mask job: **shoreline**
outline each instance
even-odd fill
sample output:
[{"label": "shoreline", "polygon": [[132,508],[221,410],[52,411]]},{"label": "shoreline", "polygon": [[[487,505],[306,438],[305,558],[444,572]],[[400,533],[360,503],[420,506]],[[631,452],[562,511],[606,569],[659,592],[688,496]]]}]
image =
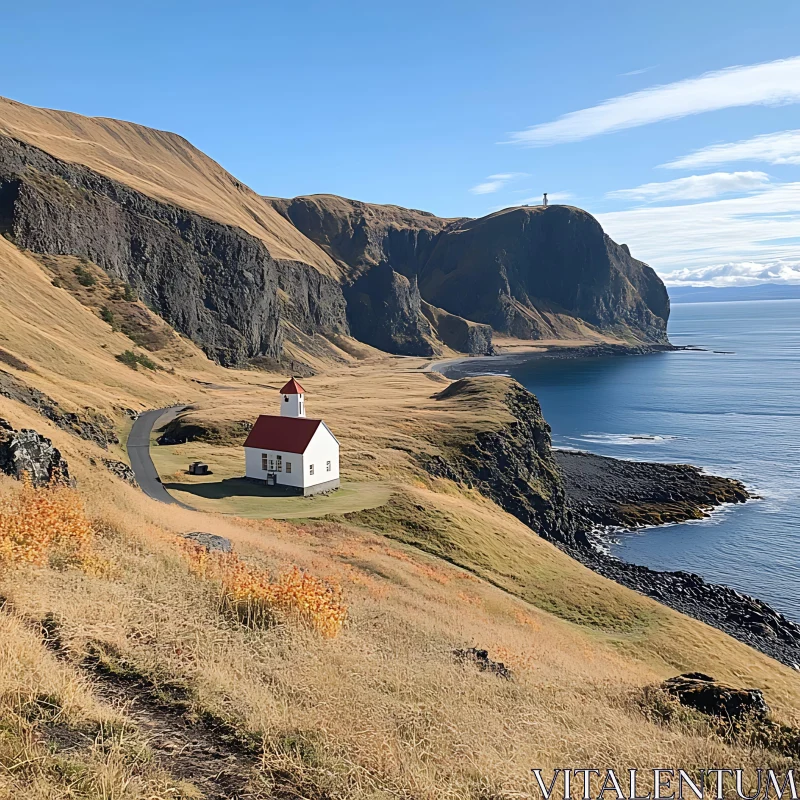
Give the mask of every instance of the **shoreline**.
[{"label": "shoreline", "polygon": [[[567,541],[557,535],[542,536],[573,558],[599,574],[675,610],[716,628],[791,668],[800,671],[800,625],[762,601],[726,585],[707,582],[701,575],[684,571],[659,570],[629,562],[602,551],[587,532],[598,524],[615,525],[631,530],[660,527],[705,519],[710,511],[756,498],[737,480],[707,474],[698,467],[644,461],[615,459],[584,451],[557,451],[569,458],[569,453],[593,468],[582,475],[583,485],[567,492],[568,504],[584,529],[576,539]],[[670,345],[642,347],[609,346],[571,348],[442,360],[430,363],[426,369],[453,379],[466,376],[446,374],[456,367],[477,364],[514,364],[534,358],[575,358],[614,355],[630,355],[700,349],[693,347],[674,347]],[[606,464],[605,474],[595,469],[598,464]],[[670,496],[662,498],[663,489]]]},{"label": "shoreline", "polygon": [[692,346],[677,346],[670,344],[635,345],[600,343],[588,345],[531,345],[514,351],[499,352],[493,355],[473,356],[461,356],[431,361],[422,368],[421,372],[436,373],[449,377],[448,372],[463,365],[488,364],[507,364],[512,365],[532,360],[547,359],[568,360],[584,358],[632,356],[700,349]]}]

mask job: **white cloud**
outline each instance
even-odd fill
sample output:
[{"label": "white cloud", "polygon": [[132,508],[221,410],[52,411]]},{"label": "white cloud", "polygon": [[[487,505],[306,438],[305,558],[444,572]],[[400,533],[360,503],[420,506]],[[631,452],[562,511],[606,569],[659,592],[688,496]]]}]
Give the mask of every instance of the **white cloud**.
[{"label": "white cloud", "polygon": [[695,268],[687,268],[674,271],[665,277],[668,286],[747,286],[765,283],[800,284],[800,259],[796,260],[777,261],[765,263],[751,262],[732,262],[711,266]]},{"label": "white cloud", "polygon": [[717,144],[701,149],[663,165],[668,168],[689,169],[719,165],[739,161],[760,161],[772,164],[800,164],[800,130],[789,130],[781,132],[762,135],[736,142]]},{"label": "white cloud", "polygon": [[485,182],[480,183],[470,189],[471,193],[480,195],[493,193],[498,191],[512,181],[518,178],[526,177],[526,173],[502,173],[488,176]]},{"label": "white cloud", "polygon": [[694,270],[728,264],[756,263],[763,265],[800,262],[800,182],[771,185],[750,196],[689,204],[654,207],[649,206],[597,215],[599,220],[608,234],[616,241],[628,243],[634,256],[648,262],[667,280],[676,270],[689,269]]},{"label": "white cloud", "polygon": [[529,146],[544,146],[562,142],[579,141],[598,135],[666,120],[727,108],[754,105],[773,105],[800,102],[800,56],[787,59],[747,66],[737,66],[704,74],[698,77],[658,86],[610,99],[592,107],[569,113],[551,122],[537,125],[511,135],[511,142]]},{"label": "white cloud", "polygon": [[626,72],[620,74],[619,77],[623,77],[634,76],[638,75],[643,74],[653,69],[655,65],[644,68],[637,69]]},{"label": "white cloud", "polygon": [[718,172],[704,175],[695,175],[666,182],[647,183],[634,188],[617,190],[607,193],[608,198],[651,202],[667,200],[696,200],[717,197],[724,194],[746,192],[764,188],[769,181],[769,176],[762,172]]}]

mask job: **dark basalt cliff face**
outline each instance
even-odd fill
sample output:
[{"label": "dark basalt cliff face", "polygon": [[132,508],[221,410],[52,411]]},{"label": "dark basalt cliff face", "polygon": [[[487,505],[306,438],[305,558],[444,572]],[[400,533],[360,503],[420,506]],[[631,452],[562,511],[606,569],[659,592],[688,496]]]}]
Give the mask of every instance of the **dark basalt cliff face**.
[{"label": "dark basalt cliff face", "polygon": [[455,348],[471,354],[485,354],[489,351],[479,336],[451,336],[448,342],[432,328],[430,319],[422,314],[417,275],[427,253],[431,251],[438,233],[451,222],[426,213],[393,206],[375,206],[330,195],[290,199],[266,198],[278,212],[340,264],[348,278],[344,293],[347,300],[347,313],[353,336],[375,347],[404,355],[431,356],[438,350],[431,343],[434,336],[452,347],[451,340],[464,346]]},{"label": "dark basalt cliff face", "polygon": [[494,329],[522,338],[546,338],[559,334],[559,314],[580,319],[602,330],[622,334],[631,333],[644,342],[665,343],[669,301],[665,287],[652,268],[632,258],[626,247],[615,244],[591,215],[579,209],[565,206],[513,208],[460,224],[440,236],[420,275],[420,289],[425,300],[467,318],[492,325]]},{"label": "dark basalt cliff face", "polygon": [[[550,428],[544,419],[537,398],[515,382],[508,381],[502,401],[512,416],[512,421],[463,439],[446,437],[441,443],[445,455],[432,457],[423,462],[428,472],[477,489],[523,522],[544,538],[569,546],[588,545],[588,540],[580,531],[578,519],[569,507],[562,475],[551,450]],[[439,402],[447,402],[455,408],[474,399],[480,402],[485,393],[498,380],[493,378],[464,378],[452,384],[434,396]]]},{"label": "dark basalt cliff face", "polygon": [[421,312],[421,300],[416,278],[409,279],[391,269],[388,264],[384,263],[361,275],[354,283],[344,289],[351,332],[354,337],[382,350],[403,355],[434,356],[437,352],[433,345],[433,332],[429,323]]},{"label": "dark basalt cliff face", "polygon": [[549,430],[536,397],[511,380],[502,386],[496,378],[463,378],[433,397],[452,406],[486,403],[491,382],[502,391],[502,403],[510,414],[510,420],[484,431],[439,442],[443,454],[426,459],[423,464],[431,474],[474,487],[538,533],[598,573],[717,628],[787,665],[800,667],[800,627],[763,602],[690,573],[658,571],[622,561],[599,550],[592,543],[591,531],[599,524],[626,527],[684,521],[704,516],[708,509],[724,502],[745,502],[750,496],[739,481],[704,474],[691,466],[626,462],[582,453],[553,452]]},{"label": "dark basalt cliff face", "polygon": [[266,198],[279,213],[347,270],[353,279],[379,264],[387,263],[397,272],[410,277],[418,274],[431,252],[441,232],[459,220],[442,219],[430,213],[391,205],[379,205],[360,202],[332,195],[314,195],[290,199]]},{"label": "dark basalt cliff face", "polygon": [[113,276],[131,284],[142,298],[177,330],[192,338],[208,355],[224,365],[241,365],[254,356],[280,358],[282,350],[281,322],[286,319],[305,332],[349,333],[342,287],[304,262],[275,260],[261,241],[235,227],[220,224],[183,209],[162,203],[81,166],[60,161],[35,148],[0,135],[0,232],[9,233],[18,245],[38,253],[86,257]]},{"label": "dark basalt cliff face", "polygon": [[581,322],[611,333],[649,343],[667,343],[666,327],[670,301],[663,283],[649,266],[631,257],[628,248],[612,241],[593,217],[580,209],[564,206],[511,208],[479,219],[442,219],[420,211],[355,202],[327,194],[287,200],[269,199],[273,206],[302,232],[357,277],[381,263],[408,277],[416,276],[423,300],[448,312],[520,338],[542,339],[577,333]]}]

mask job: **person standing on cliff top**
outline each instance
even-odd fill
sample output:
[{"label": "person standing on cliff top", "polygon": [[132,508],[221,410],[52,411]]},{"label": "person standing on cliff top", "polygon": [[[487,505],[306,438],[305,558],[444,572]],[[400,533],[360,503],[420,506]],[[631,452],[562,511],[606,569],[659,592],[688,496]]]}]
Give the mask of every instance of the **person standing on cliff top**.
[{"label": "person standing on cliff top", "polygon": [[548,205],[547,193],[544,193],[543,198],[543,206],[547,207]]}]

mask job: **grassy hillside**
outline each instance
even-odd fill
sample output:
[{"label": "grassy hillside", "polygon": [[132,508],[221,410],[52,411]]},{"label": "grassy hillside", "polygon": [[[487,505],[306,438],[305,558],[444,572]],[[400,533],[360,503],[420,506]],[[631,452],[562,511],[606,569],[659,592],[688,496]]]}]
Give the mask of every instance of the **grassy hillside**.
[{"label": "grassy hillside", "polygon": [[[0,394],[0,417],[49,436],[68,460],[78,487],[52,496],[31,493],[9,478],[0,479],[0,526],[21,518],[33,543],[60,534],[40,564],[0,556],[0,798],[347,798],[505,798],[533,792],[530,769],[590,764],[612,767],[788,767],[789,757],[721,734],[707,719],[679,708],[649,687],[678,672],[700,670],[738,686],[761,687],[778,720],[800,724],[800,687],[796,673],[720,633],[600,577],[575,562],[481,495],[425,473],[418,459],[438,452],[443,430],[450,442],[501,426],[509,420],[504,379],[488,380],[463,404],[437,402],[446,379],[423,371],[425,360],[389,357],[343,342],[336,360],[317,357],[318,374],[305,380],[310,414],[324,417],[341,441],[343,480],[387,486],[386,496],[374,508],[313,520],[248,519],[157,504],[101,467],[103,458],[125,456],[118,445],[107,450],[57,427],[23,403]],[[275,408],[278,373],[222,369],[178,336],[157,350],[148,350],[103,319],[87,285],[52,285],[58,267],[66,283],[78,264],[49,266],[0,238],[0,376],[40,390],[69,411],[106,414],[124,441],[127,410],[191,403],[186,420],[205,430],[221,460],[238,458],[242,422]],[[268,575],[284,592],[295,566],[341,590],[348,617],[339,634],[316,623],[327,611],[300,612],[296,603],[262,624],[247,624]],[[201,530],[231,538],[238,560],[205,560],[182,544],[179,534]],[[453,649],[479,646],[514,670],[513,682],[454,660]],[[153,360],[155,369],[118,360],[127,350]],[[301,597],[318,602],[318,584],[311,578]]]},{"label": "grassy hillside", "polygon": [[[0,418],[50,437],[68,461],[77,488],[36,492],[0,475],[0,798],[10,798],[330,798],[506,798],[533,792],[530,769],[590,764],[612,767],[788,767],[790,758],[731,735],[651,689],[665,677],[696,669],[738,686],[762,688],[777,720],[800,724],[800,688],[796,673],[720,633],[587,571],[482,495],[424,472],[420,460],[509,422],[505,379],[487,379],[462,403],[443,403],[432,397],[448,383],[417,358],[391,358],[342,336],[321,342],[299,335],[290,347],[318,372],[305,380],[310,415],[323,416],[341,441],[343,484],[371,496],[357,508],[332,507],[325,518],[273,520],[227,504],[199,512],[157,504],[104,469],[103,459],[123,459],[129,412],[187,402],[181,424],[194,426],[205,440],[153,451],[165,479],[182,480],[177,466],[202,454],[222,479],[235,471],[244,429],[257,415],[274,409],[282,375],[265,370],[227,370],[216,365],[91,264],[70,257],[38,258],[0,237]],[[168,185],[174,199],[201,204],[231,197],[232,185],[214,186],[214,169],[169,134],[146,143],[164,152],[157,164],[137,149],[138,127],[89,119],[98,152],[84,152],[73,142],[74,115],[32,114],[20,107],[15,129],[66,157],[82,158],[124,180]],[[28,403],[36,390],[79,418],[104,418],[120,442],[104,447],[55,425]],[[186,546],[180,534],[203,530],[230,538],[236,555],[227,559],[206,558]],[[454,659],[453,650],[475,646],[512,668],[513,682]]]},{"label": "grassy hillside", "polygon": [[186,208],[213,220],[238,227],[265,242],[274,258],[299,260],[310,264],[326,275],[338,278],[339,268],[323,251],[304,236],[258,195],[228,173],[218,164],[178,135],[119,120],[87,117],[69,112],[31,107],[5,98],[0,98],[0,132],[37,147],[59,159],[83,165],[154,198]]}]

